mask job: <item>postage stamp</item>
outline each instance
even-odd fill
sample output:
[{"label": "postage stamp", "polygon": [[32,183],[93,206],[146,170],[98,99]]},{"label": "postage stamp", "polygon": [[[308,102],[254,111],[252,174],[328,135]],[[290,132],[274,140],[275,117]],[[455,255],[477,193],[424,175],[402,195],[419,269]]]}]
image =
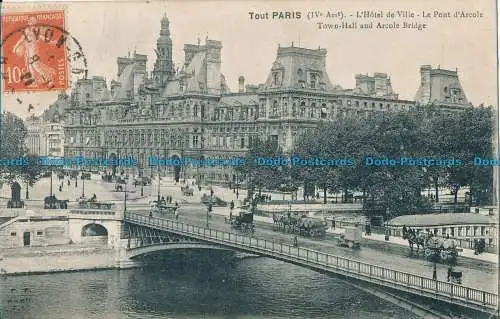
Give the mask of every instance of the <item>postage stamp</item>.
[{"label": "postage stamp", "polygon": [[[71,74],[79,73],[86,77],[86,60],[79,44],[65,29],[65,15],[63,10],[54,10],[52,11],[28,12],[19,12],[5,13],[2,17],[2,56],[1,61],[3,68],[3,91],[7,93],[35,92],[55,90],[54,91],[66,90],[70,85]],[[76,60],[82,60],[82,68],[75,67]]]}]

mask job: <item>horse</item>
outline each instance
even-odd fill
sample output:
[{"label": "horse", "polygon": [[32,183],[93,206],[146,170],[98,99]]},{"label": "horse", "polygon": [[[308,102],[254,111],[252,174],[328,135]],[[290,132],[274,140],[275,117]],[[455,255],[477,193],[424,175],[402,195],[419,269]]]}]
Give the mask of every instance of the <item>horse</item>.
[{"label": "horse", "polygon": [[426,240],[427,242],[428,236],[424,233],[419,233],[421,232],[415,233],[415,231],[410,229],[407,233],[407,238],[411,252],[412,254],[413,252],[413,246],[416,245],[417,247],[417,255],[421,246],[423,250],[424,248]]}]

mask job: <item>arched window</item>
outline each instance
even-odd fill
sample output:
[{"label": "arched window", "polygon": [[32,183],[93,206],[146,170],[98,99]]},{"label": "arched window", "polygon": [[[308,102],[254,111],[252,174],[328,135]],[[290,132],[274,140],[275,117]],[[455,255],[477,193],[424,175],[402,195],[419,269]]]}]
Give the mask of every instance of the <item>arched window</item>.
[{"label": "arched window", "polygon": [[273,103],[272,113],[271,116],[273,117],[277,117],[278,115],[278,102],[276,99]]}]

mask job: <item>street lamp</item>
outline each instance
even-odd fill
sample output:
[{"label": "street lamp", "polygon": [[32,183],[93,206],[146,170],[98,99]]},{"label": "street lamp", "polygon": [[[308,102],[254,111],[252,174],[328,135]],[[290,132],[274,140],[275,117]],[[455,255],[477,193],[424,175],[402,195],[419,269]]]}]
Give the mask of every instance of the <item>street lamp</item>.
[{"label": "street lamp", "polygon": [[141,163],[140,168],[140,174],[141,190],[141,197],[145,196],[144,195],[144,190],[143,175],[143,168]]},{"label": "street lamp", "polygon": [[207,210],[206,219],[206,228],[209,228],[209,215],[212,211],[213,204],[215,201],[213,195],[211,195],[209,203]]},{"label": "street lamp", "polygon": [[158,204],[160,200],[160,168],[158,164],[158,195],[157,193],[158,199]]},{"label": "street lamp", "polygon": [[50,195],[52,198],[53,192],[53,170],[51,165],[50,178]]},{"label": "street lamp", "polygon": [[82,172],[82,177],[81,175],[82,181],[82,198],[85,197],[85,177],[83,173]]},{"label": "street lamp", "polygon": [[125,186],[124,203],[124,212],[128,211],[127,210],[127,194],[128,190],[127,192],[128,177],[126,175],[125,178]]}]

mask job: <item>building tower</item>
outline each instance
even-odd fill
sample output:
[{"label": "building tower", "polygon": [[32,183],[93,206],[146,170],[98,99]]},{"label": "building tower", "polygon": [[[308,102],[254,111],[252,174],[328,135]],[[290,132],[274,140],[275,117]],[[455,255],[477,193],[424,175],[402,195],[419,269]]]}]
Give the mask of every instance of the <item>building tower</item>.
[{"label": "building tower", "polygon": [[153,72],[153,79],[155,84],[159,86],[165,86],[168,80],[172,78],[175,74],[174,66],[172,59],[172,41],[170,37],[169,20],[165,14],[161,21],[161,26],[160,35],[157,41],[157,47],[155,51],[157,56],[154,66]]}]

